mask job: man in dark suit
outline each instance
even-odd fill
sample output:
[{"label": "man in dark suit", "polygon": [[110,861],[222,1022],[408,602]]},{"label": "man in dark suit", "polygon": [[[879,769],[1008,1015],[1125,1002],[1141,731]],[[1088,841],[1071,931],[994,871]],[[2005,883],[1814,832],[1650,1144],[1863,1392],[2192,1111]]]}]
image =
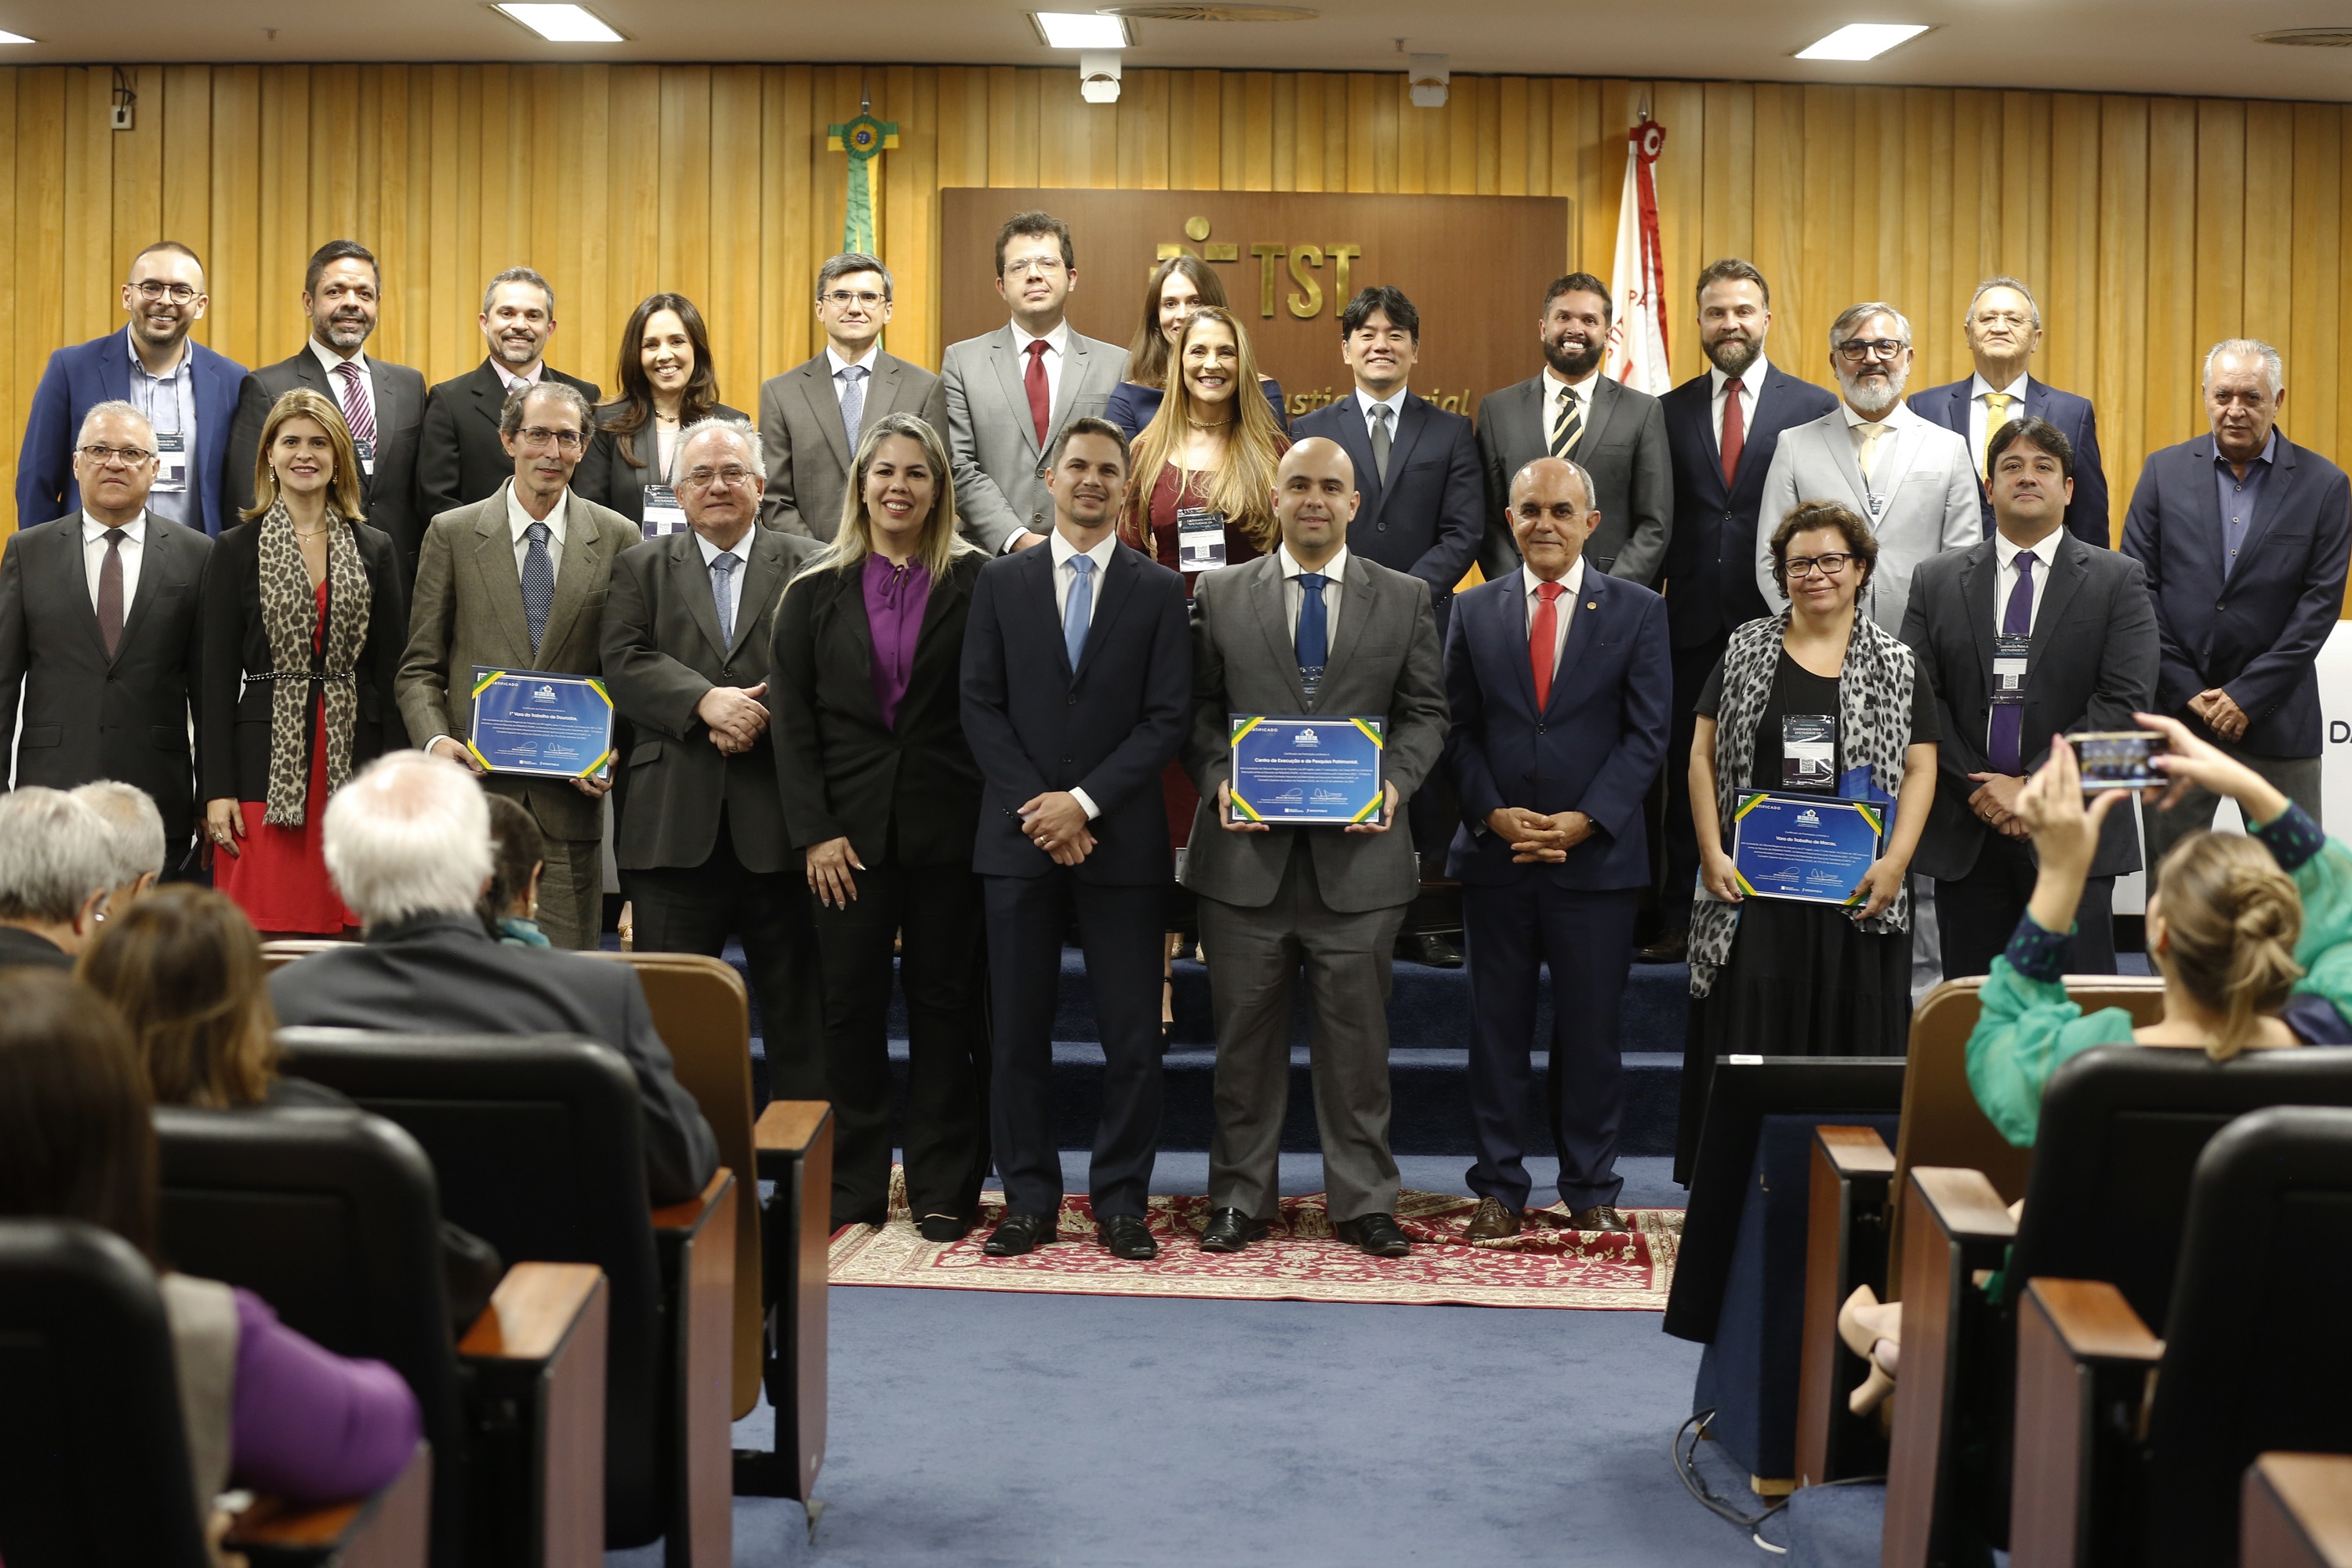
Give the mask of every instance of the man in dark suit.
[{"label": "man in dark suit", "polygon": [[2109,548],[2108,489],[2099,454],[2095,410],[2087,398],[2055,389],[2028,375],[2028,365],[2044,333],[2037,304],[2022,281],[2003,275],[1978,285],[1963,326],[1975,364],[1971,377],[1915,393],[1908,401],[1916,413],[1962,436],[1975,455],[1985,531],[1989,538],[1996,527],[1987,457],[1990,434],[2004,424],[2036,417],[2056,427],[2074,450],[2074,500],[2065,510],[2065,530],[2095,548]]},{"label": "man in dark suit", "polygon": [[730,933],[742,940],[777,1098],[823,1099],[821,970],[804,879],[785,833],[765,702],[773,611],[786,582],[818,548],[816,542],[755,526],[762,483],[758,437],[729,422],[708,420],[679,433],[676,469],[689,531],[629,547],[615,559],[602,622],[603,678],[619,715],[634,727],[614,848],[625,890],[632,900],[637,950],[721,954]]},{"label": "man in dark suit", "polygon": [[[1391,949],[1406,907],[1419,891],[1418,859],[1394,816],[1439,763],[1447,730],[1442,653],[1424,582],[1353,556],[1346,542],[1359,499],[1346,452],[1328,438],[1307,437],[1282,458],[1273,495],[1281,540],[1274,553],[1199,576],[1194,587],[1192,716],[1182,759],[1202,794],[1181,879],[1196,892],[1218,1041],[1204,1251],[1235,1252],[1265,1236],[1275,1206],[1280,1133],[1288,1090],[1290,992],[1303,958],[1310,989],[1313,1085],[1330,1213],[1339,1239],[1377,1257],[1403,1257],[1411,1247],[1393,1218],[1399,1175],[1389,1148],[1388,1001]],[[1231,715],[1383,716],[1383,809],[1353,826],[1270,826],[1235,813],[1231,797]]]},{"label": "man in dark suit", "polygon": [[[2053,424],[2029,416],[1996,427],[1990,443],[1997,534],[1971,549],[1932,556],[1915,574],[1901,634],[1935,687],[1938,709],[1937,790],[1912,869],[1936,879],[1942,972],[1946,979],[1984,974],[2006,945],[2033,890],[2038,863],[2014,806],[2028,777],[2046,759],[2054,733],[2133,729],[2133,713],[2153,708],[2158,656],[2158,626],[2139,563],[2077,538],[2063,527],[2074,485],[2072,445]],[[2114,973],[2116,961],[2111,913],[2114,879],[2141,867],[2138,838],[2127,812],[2113,812],[2095,858],[2065,968],[2068,973]]]},{"label": "man in dark suit", "polygon": [[29,965],[70,973],[83,946],[95,936],[107,907],[116,858],[110,828],[95,809],[66,792],[27,785],[0,795],[0,968]]},{"label": "man in dark suit", "polygon": [[1769,284],[1751,262],[1727,257],[1701,271],[1696,289],[1698,340],[1710,368],[1661,396],[1672,467],[1673,521],[1663,575],[1675,669],[1674,717],[1664,768],[1664,862],[1660,935],[1637,955],[1644,963],[1681,963],[1685,956],[1688,911],[1699,865],[1686,768],[1699,692],[1722,656],[1733,627],[1771,613],[1758,591],[1752,567],[1764,483],[1780,432],[1832,413],[1836,396],[1769,363],[1764,349],[1771,321]]},{"label": "man in dark suit", "polygon": [[1480,1199],[1467,1230],[1474,1241],[1518,1234],[1531,1190],[1521,1142],[1534,1099],[1530,1060],[1539,965],[1550,970],[1553,1016],[1546,1107],[1559,1160],[1558,1191],[1576,1231],[1629,1230],[1614,1205],[1622,1180],[1613,1172],[1623,1102],[1617,1014],[1631,957],[1637,896],[1650,879],[1644,802],[1665,752],[1674,686],[1664,605],[1652,591],[1588,568],[1580,552],[1596,526],[1589,478],[1570,461],[1541,458],[1514,479],[1510,519],[1522,567],[1461,596],[1446,645],[1446,687],[1452,722],[1446,754],[1463,805],[1447,870],[1463,883],[1474,1011],[1468,1080],[1478,1156],[1466,1179]]},{"label": "man in dark suit", "polygon": [[487,287],[478,324],[490,351],[483,363],[467,374],[436,385],[426,397],[415,458],[416,515],[425,526],[444,512],[486,500],[514,474],[513,462],[501,442],[498,425],[508,395],[515,387],[551,382],[575,387],[593,407],[602,395],[596,384],[565,374],[544,363],[545,348],[556,327],[551,285],[530,268],[514,267],[496,275]]},{"label": "man in dark suit", "polygon": [[73,453],[87,413],[100,402],[123,401],[149,420],[153,434],[146,445],[158,455],[148,506],[152,515],[211,536],[237,521],[226,506],[224,478],[232,418],[244,367],[188,338],[208,306],[204,268],[193,250],[174,241],[158,241],[135,256],[121,296],[129,321],[125,330],[52,353],[34,395],[17,468],[18,529],[23,531],[68,513],[81,503]]},{"label": "man in dark suit", "polygon": [[830,542],[838,529],[860,433],[888,414],[902,412],[919,416],[945,439],[949,429],[946,395],[940,376],[880,350],[878,339],[893,310],[893,279],[878,258],[849,252],[828,258],[817,276],[815,311],[827,344],[818,355],[763,384],[758,410],[766,471],[766,489],[761,503],[761,525]]},{"label": "man in dark suit", "polygon": [[79,511],[17,533],[0,555],[0,736],[15,737],[15,783],[68,789],[102,778],[133,784],[152,797],[164,820],[168,867],[183,864],[195,827],[195,809],[190,730],[201,650],[201,584],[213,542],[203,533],[155,516],[147,505],[158,462],[152,426],[127,402],[105,402],[91,407],[81,423],[74,462]]},{"label": "man in dark suit", "polygon": [[1052,1033],[1064,937],[1076,919],[1105,1054],[1106,1076],[1088,1186],[1100,1242],[1118,1258],[1147,1259],[1158,1252],[1145,1219],[1163,1098],[1157,995],[1171,866],[1161,779],[1190,723],[1191,663],[1182,578],[1115,538],[1130,460],[1126,437],[1108,421],[1084,416],[1066,426],[1049,456],[1046,483],[1055,509],[1048,546],[997,559],[978,575],[966,633],[961,680],[963,728],[985,782],[973,862],[985,885],[992,1009],[992,1140],[1008,1212],[985,1246],[989,1256],[1018,1256],[1054,1239],[1064,1191],[1052,1104]]},{"label": "man in dark suit", "polygon": [[1610,289],[1591,273],[1577,272],[1554,280],[1546,295],[1538,331],[1547,367],[1534,378],[1485,396],[1478,406],[1476,439],[1486,473],[1485,532],[1477,559],[1486,580],[1503,576],[1520,563],[1506,515],[1512,478],[1529,462],[1547,455],[1571,458],[1592,478],[1600,519],[1584,557],[1601,571],[1647,585],[1656,577],[1668,550],[1674,502],[1670,454],[1659,399],[1624,387],[1601,373],[1614,312]]},{"label": "man in dark suit", "polygon": [[420,371],[370,357],[363,346],[377,326],[381,300],[381,270],[373,254],[352,240],[333,240],[320,247],[310,260],[301,301],[310,330],[302,348],[286,360],[248,373],[241,384],[228,449],[226,488],[231,511],[239,514],[253,503],[257,452],[262,429],[277,399],[297,387],[308,387],[330,398],[343,414],[360,460],[362,506],[368,521],[392,537],[405,581],[413,581],[426,517],[416,510],[415,463],[426,389]]},{"label": "man in dark suit", "polygon": [[[2315,661],[2339,618],[2352,543],[2352,489],[2343,469],[2274,429],[2284,392],[2282,357],[2268,343],[2242,339],[2218,342],[2206,357],[2202,386],[2211,433],[2149,455],[2127,511],[2121,550],[2146,566],[2162,646],[2154,710],[2174,715],[2252,768],[2320,821],[2323,732]],[[2146,814],[2147,856],[2153,866],[2179,837],[2211,821],[2216,797],[2192,787],[2177,805]]]},{"label": "man in dark suit", "polygon": [[629,968],[574,954],[505,946],[489,937],[475,906],[492,868],[487,798],[456,764],[413,752],[394,752],[372,763],[330,800],[323,822],[323,855],[340,894],[362,921],[362,940],[287,964],[270,977],[271,1000],[282,1024],[402,1032],[572,1035],[603,1042],[622,1055],[638,1082],[649,1201],[657,1205],[697,1196],[719,1165],[716,1140],[693,1099],[677,1083],[670,1054],[656,1032],[639,980]]}]

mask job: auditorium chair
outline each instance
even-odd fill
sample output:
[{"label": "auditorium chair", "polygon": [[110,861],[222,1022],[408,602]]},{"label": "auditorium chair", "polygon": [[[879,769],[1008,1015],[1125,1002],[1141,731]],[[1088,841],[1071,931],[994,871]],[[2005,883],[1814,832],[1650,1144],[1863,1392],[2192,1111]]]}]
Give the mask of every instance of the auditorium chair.
[{"label": "auditorium chair", "polygon": [[426,1151],[438,1176],[444,1214],[515,1260],[587,1263],[603,1269],[610,1291],[605,1436],[605,1545],[635,1547],[662,1537],[671,1568],[721,1568],[731,1560],[730,1400],[734,1213],[731,1173],[722,1167],[696,1199],[654,1210],[646,1204],[638,1085],[620,1054],[600,1042],[564,1037],[404,1035],[341,1029],[292,1028],[278,1032],[283,1071],[325,1083],[407,1130]]},{"label": "auditorium chair", "polygon": [[[2352,1110],[2286,1105],[2247,1113],[2212,1137],[2197,1161],[2167,1312],[2152,1319],[2136,1308],[2126,1285],[2037,1273],[2027,1286],[2018,1321],[2014,1502],[2011,1535],[2014,1568],[2067,1568],[2113,1563],[2178,1568],[2228,1563],[2245,1537],[2286,1535],[2240,1502],[2266,1485],[2251,1468],[2266,1449],[2352,1451],[2352,1340],[2344,1333],[2346,1301],[2352,1297]],[[2273,1466],[2290,1484],[2317,1469],[2346,1486],[2342,1463]],[[2332,1498],[2339,1542],[2351,1536],[2352,1487]]]},{"label": "auditorium chair", "polygon": [[[208,1568],[209,1561],[194,1495],[170,1332],[153,1272],[127,1241],[74,1220],[0,1219],[0,1556],[13,1568]],[[255,1564],[338,1563],[352,1568],[422,1568],[427,1559],[433,1479],[432,1447],[421,1442],[403,1474],[373,1497],[326,1506],[291,1506],[263,1498],[238,1515],[227,1544],[250,1554]]]},{"label": "auditorium chair", "polygon": [[[2167,1321],[2188,1220],[2192,1174],[2207,1144],[2235,1119],[2274,1106],[2352,1106],[2352,1047],[2255,1050],[2217,1064],[2198,1050],[2116,1045],[2091,1049],[2061,1067],[2046,1088],[2021,1219],[2012,1223],[2001,1194],[1980,1172],[1930,1165],[1911,1170],[1905,1190],[1906,1221],[1897,1270],[1904,1305],[1901,1364],[1888,1459],[1884,1561],[1887,1568],[1922,1568],[1945,1562],[1962,1531],[1963,1429],[1981,1458],[1969,1474],[1970,1516],[1996,1545],[2007,1537],[2019,1300],[2025,1284],[2044,1278],[2104,1284],[2145,1321]],[[1994,1305],[1977,1280],[1998,1268],[2009,1283],[2004,1302]],[[2240,1326],[2268,1338],[2251,1317]]]},{"label": "auditorium chair", "polygon": [[176,1268],[254,1290],[292,1328],[340,1354],[383,1360],[415,1392],[437,1463],[433,1491],[435,1568],[463,1564],[596,1568],[604,1550],[602,1426],[608,1334],[602,1275],[579,1263],[515,1262],[478,1321],[453,1346],[440,1250],[440,1205],[433,1166],[414,1138],[394,1123],[362,1111],[313,1109],[212,1110],[159,1107],[153,1113],[160,1148],[160,1248]]},{"label": "auditorium chair", "polygon": [[2352,1568],[2352,1453],[2263,1453],[2246,1472],[2242,1495],[2240,1568]]}]

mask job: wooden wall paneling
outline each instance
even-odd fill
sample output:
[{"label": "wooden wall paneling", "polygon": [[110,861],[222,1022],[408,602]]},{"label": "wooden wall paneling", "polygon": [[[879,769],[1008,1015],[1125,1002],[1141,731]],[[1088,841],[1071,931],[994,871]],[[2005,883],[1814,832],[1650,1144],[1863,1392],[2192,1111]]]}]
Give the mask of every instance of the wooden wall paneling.
[{"label": "wooden wall paneling", "polygon": [[[317,196],[311,155],[314,133],[309,67],[293,65],[260,68],[258,141],[251,158],[249,177],[259,197],[250,296],[244,300],[253,316],[248,367],[275,363],[299,349],[308,332],[308,321],[299,303],[308,257],[321,240],[312,222],[311,203]],[[319,119],[331,120],[333,113],[322,100]],[[322,160],[317,169],[321,179],[330,166]]]},{"label": "wooden wall paneling", "polygon": [[17,199],[19,147],[18,117],[22,73],[0,70],[0,235],[8,242],[14,263],[0,278],[0,308],[17,327],[0,346],[0,516],[7,519],[0,532],[13,527],[18,512],[14,503],[15,459],[18,438],[27,417],[26,405],[54,343],[32,331],[33,293],[25,278],[25,267],[31,256],[22,226],[26,215]]},{"label": "wooden wall paneling", "polygon": [[2111,496],[2110,535],[2117,541],[2141,461],[2148,448],[2140,392],[2148,361],[2147,292],[2148,277],[2149,103],[2144,99],[2112,94],[2099,100],[2100,171],[2096,306],[2087,324],[2095,334],[2098,359],[2090,394],[2102,415],[2101,446]]},{"label": "wooden wall paneling", "polygon": [[2284,349],[2292,337],[2294,257],[2309,237],[2303,231],[2320,216],[2306,216],[2294,202],[2294,105],[2280,102],[2252,102],[2245,105],[2242,240],[2243,273],[2241,332]]},{"label": "wooden wall paneling", "polygon": [[[710,225],[707,250],[709,301],[699,301],[713,336],[713,352],[723,400],[756,417],[761,362],[760,307],[762,259],[755,243],[759,233],[761,68],[755,64],[714,67],[710,83],[710,151],[707,186]],[[887,184],[877,195],[877,222],[887,235]],[[882,167],[887,181],[887,164],[896,153],[885,153]]]},{"label": "wooden wall paneling", "polygon": [[2250,210],[2245,185],[2247,128],[2246,106],[2242,102],[2208,100],[2195,102],[2196,154],[2194,159],[2193,280],[2194,335],[2189,346],[2199,363],[2212,342],[2241,334],[2245,329],[2247,266],[2246,219]]},{"label": "wooden wall paneling", "polygon": [[[212,264],[211,149],[215,132],[213,111],[213,67],[192,65],[163,68],[163,150],[161,232],[150,238],[171,238],[187,245]],[[215,347],[212,321],[198,321],[191,333],[197,341]],[[127,274],[130,254],[126,253],[110,283],[119,284]],[[128,247],[133,253],[148,242],[144,237]],[[20,184],[20,199],[30,195]]]},{"label": "wooden wall paneling", "polygon": [[2186,100],[2160,99],[2148,100],[2147,198],[2146,245],[2146,365],[2132,386],[2159,389],[2138,405],[2142,454],[2185,438],[2198,428],[2196,376],[2203,324],[2193,317],[2199,280],[2197,223],[2199,134],[2197,104]]},{"label": "wooden wall paneling", "polygon": [[2292,194],[2288,203],[2295,217],[2284,339],[2277,343],[2285,356],[2294,400],[2281,416],[2302,440],[2342,451],[2336,438],[2340,396],[2337,376],[2322,373],[2322,364],[2339,364],[2338,334],[2340,321],[2342,114],[2338,105],[2298,104],[2291,106]]},{"label": "wooden wall paneling", "polygon": [[[895,352],[921,363],[937,363],[937,346],[925,350],[933,320],[929,290],[897,285],[900,275],[911,279],[937,276],[936,203],[929,194],[938,188],[937,68],[890,67],[885,82],[893,116],[900,127],[898,150],[885,154],[885,263],[893,268],[893,317],[887,339]],[[794,305],[809,354],[820,350],[813,317],[814,266],[808,268],[807,286],[788,291],[789,307]],[[763,374],[776,374],[797,360],[772,352],[762,357]]]},{"label": "wooden wall paneling", "polygon": [[[255,364],[258,332],[261,192],[257,184],[260,161],[260,66],[246,65],[216,68],[214,77],[212,172],[213,247],[206,259],[213,334],[211,346],[242,364]],[[283,194],[271,192],[273,206]]]},{"label": "wooden wall paneling", "polygon": [[1242,72],[1239,110],[1240,135],[1235,152],[1239,176],[1238,188],[1254,191],[1275,190],[1275,73],[1268,71]]},{"label": "wooden wall paneling", "polygon": [[2050,127],[2049,259],[2045,275],[2034,280],[2043,319],[2044,335],[2040,358],[2047,367],[2044,378],[2058,386],[2087,394],[2095,380],[2096,336],[2088,328],[2095,308],[2099,169],[2099,143],[2096,100],[2081,94],[2059,94],[2052,100]]},{"label": "wooden wall paneling", "polygon": [[[2344,357],[2338,349],[2334,359],[2337,384],[2336,405],[2337,419],[2330,455],[2340,459],[2352,455],[2352,391],[2343,387]],[[2352,115],[2343,115],[2338,167],[2344,195],[2352,195]],[[2339,199],[2336,209],[2341,215],[2336,253],[2339,262],[2352,259],[2352,200]],[[2339,265],[2336,269],[2338,284],[2336,321],[2352,321],[2352,266]],[[2331,331],[2326,340],[2332,347],[2338,342],[2336,335]],[[2327,432],[2314,430],[2316,440],[2326,441]]]}]

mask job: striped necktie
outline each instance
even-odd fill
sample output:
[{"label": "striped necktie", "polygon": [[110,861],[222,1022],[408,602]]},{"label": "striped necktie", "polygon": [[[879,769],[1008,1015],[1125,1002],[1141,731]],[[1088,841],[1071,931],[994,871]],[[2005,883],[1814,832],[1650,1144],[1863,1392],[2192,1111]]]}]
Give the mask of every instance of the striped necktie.
[{"label": "striped necktie", "polygon": [[1550,455],[1556,458],[1568,458],[1580,436],[1583,426],[1580,400],[1572,388],[1562,387],[1559,395],[1559,406],[1553,425],[1549,447]]}]

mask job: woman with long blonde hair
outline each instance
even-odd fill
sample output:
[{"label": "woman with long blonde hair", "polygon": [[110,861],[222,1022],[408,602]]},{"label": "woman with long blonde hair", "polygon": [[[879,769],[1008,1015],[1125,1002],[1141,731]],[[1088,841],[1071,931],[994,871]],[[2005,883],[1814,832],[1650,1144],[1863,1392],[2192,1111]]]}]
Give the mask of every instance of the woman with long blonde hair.
[{"label": "woman with long blonde hair", "polygon": [[[1128,377],[1113,390],[1102,416],[1133,440],[1149,424],[1162,405],[1179,339],[1192,312],[1203,307],[1230,310],[1224,289],[1213,268],[1187,252],[1164,259],[1153,269],[1144,292],[1140,321],[1130,344]],[[1283,390],[1273,378],[1261,374],[1256,379],[1282,430],[1288,429]]]},{"label": "woman with long blonde hair", "polygon": [[[1169,395],[1133,445],[1134,469],[1120,533],[1125,541],[1192,579],[1202,570],[1239,563],[1271,550],[1276,529],[1271,497],[1276,469],[1290,444],[1263,397],[1239,395],[1260,381],[1246,331],[1228,310],[1202,305],[1186,320],[1171,361]],[[1213,548],[1183,548],[1183,514],[1193,513],[1193,538]],[[1223,537],[1204,524],[1213,514]]]}]

